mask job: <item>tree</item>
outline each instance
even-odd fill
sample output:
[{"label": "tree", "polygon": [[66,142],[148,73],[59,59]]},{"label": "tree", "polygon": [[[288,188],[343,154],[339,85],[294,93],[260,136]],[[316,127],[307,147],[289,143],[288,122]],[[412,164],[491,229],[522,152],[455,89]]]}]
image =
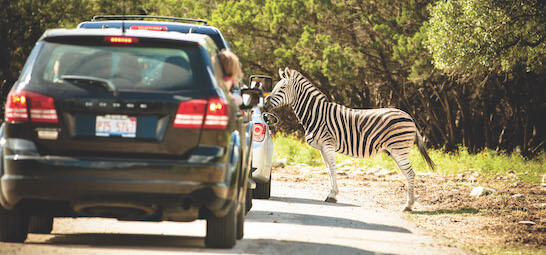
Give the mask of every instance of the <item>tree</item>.
[{"label": "tree", "polygon": [[83,13],[89,8],[89,2],[74,1],[46,0],[25,0],[13,1],[5,0],[0,3],[0,84],[2,88],[2,95],[5,96],[7,92],[16,80],[27,56],[37,40],[47,28],[55,27],[59,25],[61,21],[66,22],[74,22]]},{"label": "tree", "polygon": [[542,1],[536,0],[499,1],[495,0],[466,0],[460,1],[449,0],[436,2],[431,8],[431,17],[427,31],[428,39],[426,43],[427,47],[433,54],[435,67],[450,73],[485,76],[489,73],[504,74],[516,73],[518,68],[524,68],[526,72],[542,73],[546,70],[544,64],[546,60],[546,7]]},{"label": "tree", "polygon": [[[467,134],[467,143],[475,143],[483,136],[483,141],[478,143],[488,147],[496,145],[498,150],[507,139],[511,148],[518,146],[523,152],[534,152],[544,144],[544,126],[541,120],[546,111],[543,99],[546,94],[545,81],[546,69],[544,65],[546,59],[546,11],[544,3],[538,0],[526,1],[467,0],[461,1],[446,0],[437,2],[430,7],[431,15],[430,20],[426,25],[426,36],[425,45],[431,52],[435,67],[443,71],[452,79],[457,79],[457,85],[454,90],[463,121],[471,124],[473,130],[468,126],[463,129]],[[481,132],[476,132],[476,126],[483,127]],[[474,133],[473,137],[468,137],[468,133]]]}]

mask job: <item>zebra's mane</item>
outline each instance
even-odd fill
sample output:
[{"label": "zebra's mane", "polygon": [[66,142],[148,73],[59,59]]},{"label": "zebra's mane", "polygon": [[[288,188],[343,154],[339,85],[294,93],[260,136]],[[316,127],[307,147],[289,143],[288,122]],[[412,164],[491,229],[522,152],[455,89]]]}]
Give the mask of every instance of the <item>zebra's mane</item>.
[{"label": "zebra's mane", "polygon": [[312,87],[312,89],[320,93],[316,96],[318,99],[322,99],[326,101],[326,102],[330,102],[330,101],[326,95],[314,85],[311,81],[298,71],[293,69],[289,69],[290,73],[288,78],[290,79],[288,80],[302,80],[304,81],[299,83],[302,83],[310,85],[309,87]]}]

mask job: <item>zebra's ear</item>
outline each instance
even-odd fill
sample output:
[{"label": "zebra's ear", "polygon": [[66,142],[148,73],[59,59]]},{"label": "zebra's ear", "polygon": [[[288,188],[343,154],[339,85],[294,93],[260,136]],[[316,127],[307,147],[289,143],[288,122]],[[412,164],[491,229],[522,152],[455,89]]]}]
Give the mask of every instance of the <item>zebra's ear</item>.
[{"label": "zebra's ear", "polygon": [[279,75],[281,79],[287,78],[285,76],[285,73],[281,70],[283,69],[279,68]]},{"label": "zebra's ear", "polygon": [[287,78],[289,78],[290,72],[290,70],[287,66],[284,71],[286,79]]}]

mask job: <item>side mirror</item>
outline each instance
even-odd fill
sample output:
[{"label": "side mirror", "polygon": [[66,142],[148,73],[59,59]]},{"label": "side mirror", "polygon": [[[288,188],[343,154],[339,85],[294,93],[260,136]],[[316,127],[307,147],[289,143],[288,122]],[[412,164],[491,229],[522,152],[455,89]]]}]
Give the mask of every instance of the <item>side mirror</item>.
[{"label": "side mirror", "polygon": [[243,88],[241,91],[241,95],[243,100],[243,104],[239,107],[243,110],[247,109],[250,109],[254,107],[260,103],[261,99],[263,100],[263,93],[261,89],[257,88]]},{"label": "side mirror", "polygon": [[269,93],[272,91],[273,87],[273,81],[272,77],[264,75],[251,75],[249,79],[249,84],[250,88],[260,88],[265,93]]}]

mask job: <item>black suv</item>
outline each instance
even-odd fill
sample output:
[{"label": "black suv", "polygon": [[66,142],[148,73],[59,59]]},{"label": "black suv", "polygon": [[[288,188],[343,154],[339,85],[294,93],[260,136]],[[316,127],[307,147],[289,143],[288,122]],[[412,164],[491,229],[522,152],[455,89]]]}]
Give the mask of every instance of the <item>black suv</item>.
[{"label": "black suv", "polygon": [[209,36],[196,34],[170,33],[156,27],[145,29],[94,29],[50,30],[45,32],[31,53],[18,80],[8,95],[5,111],[5,122],[2,128],[0,182],[0,241],[23,242],[28,233],[50,233],[54,217],[108,217],[122,220],[179,221],[207,220],[206,247],[233,247],[236,239],[242,239],[249,171],[249,153],[248,124],[241,110],[255,106],[262,93],[258,90],[248,89],[241,91],[251,99],[244,106],[238,107],[221,84],[223,74],[217,58],[218,46]]},{"label": "black suv", "polygon": [[[104,15],[102,16],[96,16],[90,21],[86,21],[79,24],[77,28],[92,29],[106,29],[110,28],[136,30],[149,30],[188,33],[194,33],[208,35],[215,43],[219,50],[231,48],[218,28],[208,25],[207,20],[160,16],[138,15]],[[248,198],[246,204],[246,210],[249,211],[252,206],[252,197],[262,197],[264,189],[267,190],[269,183],[265,183],[259,177],[256,182],[254,181],[253,172],[260,171],[259,168],[251,168],[251,174],[249,189],[247,193]],[[242,82],[232,85],[232,93],[239,94],[242,87]],[[259,124],[253,123],[253,117],[248,130],[247,138],[251,139],[253,135],[254,126]],[[256,159],[253,159],[251,164],[256,164]],[[259,111],[259,107],[253,111]],[[250,141],[245,141],[245,143],[250,143]],[[250,154],[250,159],[254,156]]]}]

